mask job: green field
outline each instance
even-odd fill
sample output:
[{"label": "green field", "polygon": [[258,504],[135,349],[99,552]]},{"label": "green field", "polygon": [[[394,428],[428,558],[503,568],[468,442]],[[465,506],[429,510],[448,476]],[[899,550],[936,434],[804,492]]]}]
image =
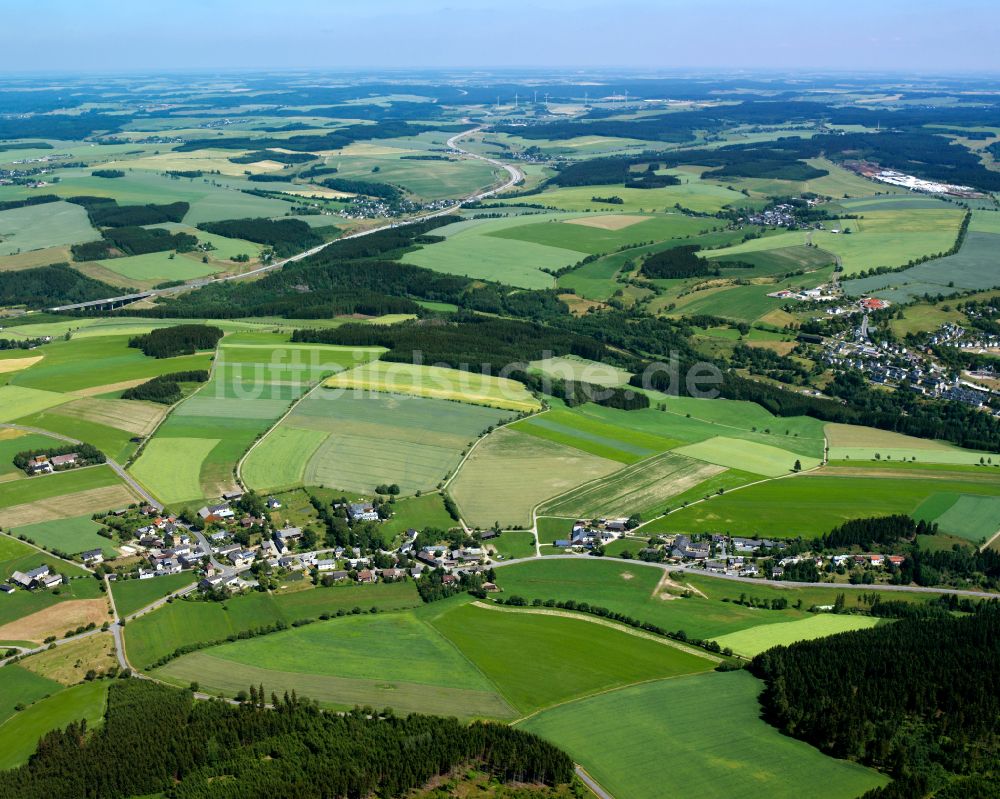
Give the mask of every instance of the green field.
[{"label": "green field", "polygon": [[317,701],[348,708],[356,704],[388,707],[401,712],[428,712],[449,715],[508,718],[516,714],[498,694],[491,682],[442,635],[413,613],[407,612],[373,616],[364,615],[322,622],[260,638],[228,644],[178,659],[157,670],[157,674],[185,685],[195,679],[205,691],[232,694],[250,684],[261,683],[280,694],[292,689]]},{"label": "green field", "polygon": [[[729,205],[740,206],[746,204],[747,198],[737,191],[695,179],[678,185],[652,189],[626,188],[622,185],[585,186],[549,189],[529,200],[546,206],[568,211],[590,211],[635,213],[661,211],[672,212],[676,205],[699,212],[714,213]],[[624,203],[611,205],[594,202],[593,196],[606,197],[614,195],[620,197]],[[516,199],[508,202],[518,203]]]},{"label": "green field", "polygon": [[[527,221],[514,227],[505,225],[484,234],[496,238],[526,242],[589,254],[605,253],[648,242],[680,238],[705,232],[712,226],[707,220],[674,213],[655,217],[615,214],[601,215],[597,214],[580,216],[573,218],[548,218],[542,222],[534,221],[534,217],[526,217]],[[491,226],[481,226],[479,230],[486,230]]]},{"label": "green field", "polygon": [[[75,338],[68,341],[55,341],[41,349],[45,360],[11,378],[12,386],[40,389],[50,392],[69,392],[117,383],[128,380],[146,379],[167,373],[209,368],[210,358],[208,353],[160,359],[147,357],[140,350],[128,347],[129,334]],[[51,402],[41,407],[24,407],[21,417],[57,403]],[[5,405],[0,392],[0,409]]]},{"label": "green field", "polygon": [[191,572],[162,576],[151,579],[141,580],[136,579],[124,580],[120,579],[111,583],[111,591],[119,616],[126,617],[138,611],[165,596],[196,582]]},{"label": "green field", "polygon": [[579,618],[566,618],[521,611],[494,610],[472,605],[461,605],[450,608],[430,619],[431,624],[444,635],[495,684],[505,699],[522,714],[599,691],[659,677],[667,677],[707,670],[715,666],[713,661],[656,641],[641,638]]},{"label": "green field", "polygon": [[[826,222],[822,231],[793,231],[770,238],[752,240],[712,253],[713,258],[725,258],[730,256],[801,245],[809,241],[822,250],[833,253],[841,258],[846,276],[864,269],[882,266],[894,267],[904,265],[914,259],[947,251],[954,245],[963,215],[961,210],[943,206],[939,208],[927,208],[863,211],[860,219]],[[832,233],[834,229],[851,232]]]},{"label": "green field", "polygon": [[819,458],[797,457],[786,450],[756,442],[742,440],[725,436],[719,436],[704,441],[678,448],[676,452],[692,458],[714,464],[772,477],[776,477],[793,471],[797,459],[804,470],[814,468],[820,464]]},{"label": "green field", "polygon": [[147,254],[102,260],[97,262],[104,268],[130,281],[139,281],[150,282],[180,280],[184,281],[207,276],[220,271],[220,267],[202,262],[200,254],[188,253],[156,252]]},{"label": "green field", "polygon": [[323,612],[335,613],[339,608],[349,611],[356,607],[366,610],[374,606],[386,611],[415,607],[420,601],[412,582],[407,582],[361,586],[354,585],[309,589],[277,594],[254,593],[232,599],[224,603],[192,601],[176,601],[130,622],[125,631],[126,645],[131,662],[138,668],[143,668],[180,647],[191,643],[221,640],[232,634],[281,620],[288,623],[301,618],[316,618]]},{"label": "green field", "polygon": [[849,631],[869,628],[878,625],[882,620],[868,616],[822,613],[801,620],[759,626],[725,635],[715,639],[720,646],[732,649],[735,653],[749,658],[776,646],[786,646],[799,641],[812,639]]},{"label": "green field", "polygon": [[[925,499],[939,492],[969,493],[979,496],[1000,496],[1000,481],[985,479],[963,481],[960,473],[939,478],[917,475],[902,477],[889,473],[876,480],[847,469],[829,469],[818,475],[811,474],[754,485],[672,513],[658,523],[656,529],[684,532],[729,532],[735,535],[761,535],[773,538],[783,538],[819,535],[859,515],[858,497],[863,497],[863,516],[874,516],[914,512]],[[776,516],[774,508],[781,508],[781,513]]]},{"label": "green field", "polygon": [[[520,726],[562,747],[617,799],[641,799],[668,794],[693,799],[730,799],[735,796],[758,799],[798,799],[805,795],[819,799],[850,799],[889,782],[886,777],[858,765],[829,758],[807,744],[783,735],[760,719],[757,696],[764,685],[746,672],[692,676],[627,688],[554,708],[531,718]],[[650,768],[651,763],[662,764],[662,768]]]},{"label": "green field", "polygon": [[275,428],[251,453],[242,466],[241,475],[247,485],[259,490],[273,491],[302,485],[306,467],[312,456],[328,437],[323,431],[295,427],[290,424],[282,424]]},{"label": "green field", "polygon": [[506,531],[496,538],[489,541],[486,545],[493,547],[497,554],[506,559],[532,557],[535,553],[534,535],[528,531]]},{"label": "green field", "polygon": [[40,390],[13,385],[0,386],[0,421],[7,422],[33,414],[69,401],[71,398],[55,392]]},{"label": "green field", "polygon": [[0,257],[60,245],[69,245],[92,241],[100,237],[90,224],[86,211],[82,206],[65,202],[58,202],[0,211]]},{"label": "green field", "polygon": [[539,512],[555,516],[586,518],[609,517],[627,517],[637,513],[647,516],[663,508],[671,498],[722,472],[722,468],[698,461],[672,451],[635,464],[586,486],[576,489],[541,507]]},{"label": "green field", "polygon": [[515,380],[442,367],[376,361],[330,377],[323,385],[327,387],[358,392],[386,393],[456,401],[519,412],[536,410],[541,406],[523,384]]},{"label": "green field", "polygon": [[27,705],[62,690],[63,686],[56,682],[36,674],[16,664],[11,664],[0,668],[0,726],[16,713],[15,707],[19,704]]},{"label": "green field", "polygon": [[[941,532],[957,536],[976,544],[983,540],[990,540],[1000,529],[1000,496],[984,496],[936,494],[915,511],[916,518],[937,522]],[[946,507],[939,513],[935,511],[928,513],[929,507],[941,501]]]},{"label": "green field", "polygon": [[115,485],[119,483],[117,475],[107,466],[92,466],[47,475],[37,476],[29,480],[0,483],[0,509],[23,504],[32,503],[48,499],[61,497],[78,492]]},{"label": "green field", "polygon": [[172,436],[155,438],[147,443],[140,458],[131,466],[130,471],[134,478],[165,503],[182,502],[199,499],[205,495],[199,477],[204,461],[216,446],[219,440]]},{"label": "green field", "polygon": [[[778,587],[739,584],[713,577],[684,574],[665,581],[663,569],[636,561],[589,558],[561,559],[545,558],[497,568],[497,583],[507,595],[517,595],[529,599],[586,602],[629,615],[644,622],[650,622],[672,631],[683,630],[691,637],[714,639],[742,630],[814,618],[806,611],[813,605],[833,604],[842,587],[816,588],[789,584]],[[785,610],[777,611],[756,609],[725,600],[738,600],[741,593],[763,599],[783,597],[790,603]],[[846,591],[846,610],[863,609],[861,591]],[[895,592],[882,597],[924,602],[933,595]],[[565,528],[538,532],[544,543],[556,533],[564,536],[569,530]],[[632,542],[633,554],[640,548],[642,542]],[[681,597],[680,593],[693,588],[691,597]],[[793,606],[801,601],[800,610]]]},{"label": "green field", "polygon": [[423,530],[428,528],[449,529],[457,524],[447,512],[444,507],[442,494],[432,493],[416,497],[404,498],[392,504],[393,516],[380,525],[380,529],[391,535],[403,534],[410,529]]},{"label": "green field", "polygon": [[117,553],[109,539],[96,534],[103,527],[87,515],[82,516],[27,525],[15,528],[11,532],[18,536],[22,536],[44,548],[72,555],[91,549],[100,549],[113,558]]},{"label": "green field", "polygon": [[39,739],[51,730],[62,728],[74,721],[85,719],[90,729],[97,727],[103,718],[109,685],[107,681],[97,680],[68,688],[39,701],[0,724],[0,769],[5,770],[21,765],[35,752]]},{"label": "green field", "polygon": [[622,463],[632,464],[656,454],[673,448],[682,443],[679,439],[648,430],[640,430],[627,426],[628,420],[625,415],[636,412],[623,412],[607,415],[603,418],[597,417],[597,406],[587,404],[568,410],[553,402],[553,408],[545,413],[536,415],[512,424],[511,429],[539,438]]},{"label": "green field", "polygon": [[[235,485],[233,471],[252,444],[289,410],[293,402],[324,377],[375,356],[383,350],[375,348],[348,348],[289,343],[287,334],[259,333],[236,333],[223,340],[211,380],[177,406],[131,468],[135,477],[164,502],[185,502],[218,496]],[[278,438],[276,442],[285,472],[274,472],[279,477],[297,468]]]},{"label": "green field", "polygon": [[909,302],[926,294],[947,296],[963,291],[992,289],[1000,284],[996,276],[995,263],[995,254],[1000,243],[1000,233],[968,232],[960,252],[953,255],[920,264],[904,271],[860,279],[844,281],[843,286],[845,293],[850,296],[874,294],[894,302]]},{"label": "green field", "polygon": [[565,356],[533,361],[528,364],[532,369],[549,378],[577,382],[582,382],[606,387],[623,386],[629,382],[631,374],[614,366],[573,356]]},{"label": "green field", "polygon": [[448,488],[469,524],[485,527],[497,521],[506,526],[531,525],[531,511],[539,503],[620,468],[617,462],[507,428],[502,428],[491,434],[479,444],[466,461]]},{"label": "green field", "polygon": [[445,241],[428,245],[402,256],[404,262],[436,271],[493,281],[529,289],[545,289],[553,286],[554,278],[541,269],[557,270],[575,263],[583,257],[578,250],[556,247],[515,239],[502,239],[488,234],[506,226],[523,224],[523,220],[512,217],[507,219],[465,220],[436,230],[435,235],[446,236]]},{"label": "green field", "polygon": [[459,462],[462,454],[482,431],[501,422],[508,414],[498,409],[444,400],[389,394],[320,389],[311,394],[250,454],[244,465],[244,476],[250,486],[268,490],[298,485],[325,486],[370,494],[378,484],[399,484],[403,495],[434,489]]}]

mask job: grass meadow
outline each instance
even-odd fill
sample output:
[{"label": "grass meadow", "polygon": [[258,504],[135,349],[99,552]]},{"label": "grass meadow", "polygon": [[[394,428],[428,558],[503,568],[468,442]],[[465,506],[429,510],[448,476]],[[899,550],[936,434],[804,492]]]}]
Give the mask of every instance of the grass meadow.
[{"label": "grass meadow", "polygon": [[256,593],[233,598],[224,603],[211,603],[192,601],[175,601],[128,623],[125,632],[126,646],[130,659],[137,668],[144,668],[179,647],[194,643],[221,640],[232,634],[281,620],[288,623],[301,618],[315,618],[325,612],[334,613],[341,608],[349,612],[356,607],[366,610],[374,606],[384,610],[397,610],[415,607],[420,601],[412,582],[362,586],[354,585],[308,589],[284,593],[268,594]]},{"label": "grass meadow", "polygon": [[85,719],[90,729],[98,727],[103,717],[106,704],[109,682],[102,680],[96,680],[68,688],[38,701],[0,724],[0,771],[13,768],[26,762],[35,751],[39,740],[51,730],[62,728],[75,721]]},{"label": "grass meadow", "polygon": [[293,689],[315,700],[340,707],[351,707],[357,704],[392,708],[402,712],[422,711],[450,715],[508,718],[515,714],[479,669],[430,625],[411,612],[344,617],[250,640],[227,644],[173,661],[155,672],[183,684],[197,679],[204,690],[230,694],[260,682],[279,693]]},{"label": "grass meadow", "polygon": [[102,526],[88,515],[39,523],[14,528],[11,532],[18,536],[23,536],[38,545],[51,550],[74,555],[87,550],[100,549],[113,558],[118,553],[112,548],[110,540],[96,533]]},{"label": "grass meadow", "polygon": [[729,647],[737,654],[749,658],[776,646],[786,646],[797,642],[860,629],[866,629],[878,625],[882,620],[868,616],[821,613],[812,615],[805,619],[774,624],[762,625],[728,634],[714,639],[724,648]]},{"label": "grass meadow", "polygon": [[[925,499],[935,494],[951,492],[991,497],[1000,495],[1000,482],[987,479],[973,480],[960,473],[938,476],[883,474],[868,473],[863,470],[828,468],[820,474],[810,474],[765,482],[725,494],[675,512],[657,522],[655,529],[659,531],[690,532],[727,532],[737,535],[761,535],[773,538],[787,538],[822,534],[858,515],[858,498],[863,496],[863,515],[868,516],[914,513]],[[774,508],[781,508],[781,514],[775,515]]]},{"label": "grass meadow", "polygon": [[0,668],[0,726],[18,712],[14,709],[18,704],[29,705],[61,690],[62,686],[53,680],[41,676],[17,664],[11,664]]},{"label": "grass meadow", "polygon": [[635,636],[579,618],[568,618],[517,611],[495,610],[467,604],[453,606],[428,619],[430,623],[453,643],[499,690],[502,696],[523,715],[548,706],[606,689],[650,679],[692,673],[714,668],[713,661],[661,643]]},{"label": "grass meadow", "polygon": [[111,591],[119,616],[126,617],[138,611],[159,599],[195,582],[190,572],[181,574],[165,575],[151,579],[143,580],[134,579],[128,580],[118,580],[111,583]]},{"label": "grass meadow", "polygon": [[448,488],[469,524],[485,528],[498,520],[503,526],[530,525],[532,509],[542,501],[617,470],[621,466],[618,462],[508,428],[503,428],[494,432],[479,444],[466,461]]},{"label": "grass meadow", "polygon": [[437,399],[399,396],[387,393],[343,392],[321,389],[312,393],[250,454],[243,467],[248,485],[267,490],[304,484],[368,493],[381,483],[397,483],[405,495],[433,489],[458,465],[461,455],[483,430],[504,420],[506,412],[493,408]]},{"label": "grass meadow", "polygon": [[[888,778],[859,765],[827,757],[809,745],[786,736],[760,719],[757,696],[764,685],[745,671],[691,676],[634,686],[553,708],[530,718],[519,726],[547,739],[564,749],[617,799],[643,799],[668,793],[693,799],[727,799],[736,795],[750,799],[797,799],[805,794],[818,799],[850,799],[888,782]],[[650,762],[663,764],[663,769],[650,768]]]}]

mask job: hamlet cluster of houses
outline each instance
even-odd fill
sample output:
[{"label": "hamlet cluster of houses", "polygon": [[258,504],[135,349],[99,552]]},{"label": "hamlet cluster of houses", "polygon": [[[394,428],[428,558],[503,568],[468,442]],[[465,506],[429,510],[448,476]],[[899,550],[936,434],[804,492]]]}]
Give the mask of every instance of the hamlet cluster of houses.
[{"label": "hamlet cluster of houses", "polygon": [[0,591],[10,594],[19,588],[24,590],[47,589],[55,588],[63,584],[62,576],[51,570],[49,566],[43,564],[36,568],[25,572],[16,571],[11,574],[9,582],[0,585]]},{"label": "hamlet cluster of houses", "polygon": [[570,537],[566,539],[558,539],[554,541],[554,546],[558,548],[582,548],[588,550],[607,544],[624,534],[628,528],[628,518],[601,518],[592,520],[578,520],[574,523],[570,533]]}]

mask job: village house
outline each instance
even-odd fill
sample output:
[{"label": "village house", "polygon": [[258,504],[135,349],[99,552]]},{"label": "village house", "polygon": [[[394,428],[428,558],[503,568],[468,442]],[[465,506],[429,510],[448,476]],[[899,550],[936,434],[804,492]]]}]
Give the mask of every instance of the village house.
[{"label": "village house", "polygon": [[46,587],[45,580],[53,576],[57,578],[57,582],[61,582],[61,577],[52,574],[48,566],[43,565],[27,572],[15,571],[11,576],[11,582],[25,589],[30,589],[40,587]]},{"label": "village house", "polygon": [[389,568],[381,570],[381,576],[383,580],[394,581],[402,578],[405,576],[405,572],[401,569],[395,568]]},{"label": "village house", "polygon": [[358,572],[357,579],[358,583],[368,584],[376,582],[376,578],[375,573],[368,569],[365,569]]},{"label": "village house", "polygon": [[274,497],[268,497],[266,501],[266,507],[270,510],[280,509],[282,506],[281,502]]},{"label": "village house", "polygon": [[379,521],[378,513],[372,505],[365,503],[351,503],[348,507],[348,512],[349,518],[353,521]]},{"label": "village house", "polygon": [[199,517],[206,523],[221,521],[234,518],[235,514],[228,503],[223,503],[215,505],[202,507],[198,512]]},{"label": "village house", "polygon": [[104,559],[102,549],[95,549],[82,552],[80,555],[82,562],[87,565],[94,565],[102,563]]},{"label": "village house", "polygon": [[337,568],[337,561],[333,559],[323,559],[315,561],[315,567],[319,573],[333,571]]},{"label": "village house", "polygon": [[300,541],[303,534],[301,529],[297,527],[286,527],[276,532],[274,537],[279,549],[282,553],[286,552]]},{"label": "village house", "polygon": [[240,568],[251,565],[255,558],[255,553],[248,550],[241,550],[233,553],[228,557],[236,568]]},{"label": "village house", "polygon": [[27,472],[31,475],[52,473],[54,469],[52,464],[46,456],[42,455],[35,458],[30,459],[27,466]]},{"label": "village house", "polygon": [[298,558],[291,556],[278,558],[277,564],[279,568],[294,571],[301,570],[302,565]]}]

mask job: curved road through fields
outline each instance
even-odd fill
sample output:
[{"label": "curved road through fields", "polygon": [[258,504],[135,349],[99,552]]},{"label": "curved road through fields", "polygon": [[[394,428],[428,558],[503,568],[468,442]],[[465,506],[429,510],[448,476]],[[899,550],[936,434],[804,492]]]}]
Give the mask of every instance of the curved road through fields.
[{"label": "curved road through fields", "polygon": [[403,220],[395,221],[373,228],[344,236],[317,246],[291,257],[239,274],[193,281],[182,286],[151,290],[146,292],[54,307],[46,310],[53,312],[75,310],[119,302],[124,304],[151,297],[180,293],[212,284],[251,277],[279,269],[290,263],[305,259],[338,242],[370,235],[384,230],[406,226],[454,213],[466,204],[484,199],[510,189],[523,179],[523,174],[518,167],[463,149],[457,142],[480,131],[483,126],[476,126],[453,136],[447,140],[447,147],[464,156],[485,162],[507,172],[508,179],[500,185],[481,192],[477,192],[458,200],[449,207]]}]

